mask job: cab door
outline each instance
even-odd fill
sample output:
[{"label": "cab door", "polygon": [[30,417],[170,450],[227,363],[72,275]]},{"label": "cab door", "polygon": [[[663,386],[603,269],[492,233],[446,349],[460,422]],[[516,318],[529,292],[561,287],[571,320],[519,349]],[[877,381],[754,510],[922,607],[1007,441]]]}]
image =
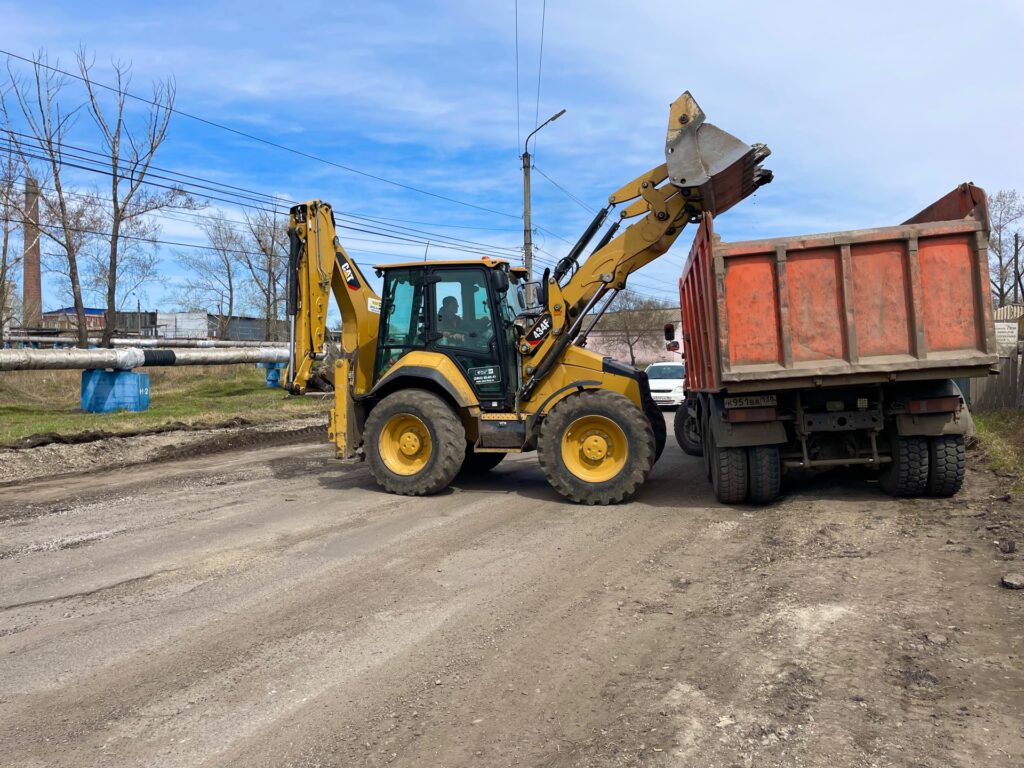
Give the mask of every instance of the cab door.
[{"label": "cab door", "polygon": [[501,410],[509,407],[510,389],[505,358],[508,354],[493,291],[488,278],[488,270],[482,267],[459,267],[432,268],[429,278],[428,302],[432,327],[431,340],[427,348],[447,355],[459,365],[484,409]]}]

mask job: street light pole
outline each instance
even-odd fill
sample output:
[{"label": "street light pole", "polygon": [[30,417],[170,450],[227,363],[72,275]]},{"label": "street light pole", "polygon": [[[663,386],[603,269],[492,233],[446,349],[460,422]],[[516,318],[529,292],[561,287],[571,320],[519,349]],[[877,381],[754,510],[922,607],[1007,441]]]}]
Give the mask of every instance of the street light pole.
[{"label": "street light pole", "polygon": [[567,110],[562,109],[532,131],[524,143],[524,151],[522,157],[524,200],[524,264],[528,279],[526,298],[528,307],[533,304],[533,289],[529,283],[533,280],[533,252],[531,214],[531,196],[530,177],[531,157],[528,151],[528,145],[531,138],[545,126],[561,117]]}]

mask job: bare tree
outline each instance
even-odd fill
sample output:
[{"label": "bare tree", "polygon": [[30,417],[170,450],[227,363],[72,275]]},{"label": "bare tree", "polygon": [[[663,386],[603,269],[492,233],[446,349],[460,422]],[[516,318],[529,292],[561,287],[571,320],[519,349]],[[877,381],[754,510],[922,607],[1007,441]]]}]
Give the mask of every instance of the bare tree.
[{"label": "bare tree", "polygon": [[35,177],[47,192],[42,195],[41,228],[44,238],[57,247],[62,258],[62,271],[67,277],[76,317],[79,346],[87,346],[87,330],[78,261],[78,257],[87,240],[95,230],[95,204],[91,198],[67,193],[64,175],[66,138],[81,105],[68,110],[60,101],[68,81],[66,77],[48,65],[45,54],[39,54],[33,59],[32,78],[24,78],[15,73],[8,62],[9,88],[6,93],[0,93],[0,113],[3,117],[8,145],[14,153],[22,170]]},{"label": "bare tree", "polygon": [[670,312],[670,304],[661,300],[644,296],[627,290],[616,298],[612,309],[602,318],[597,327],[604,337],[612,342],[624,344],[628,350],[630,358],[630,364],[635,366],[637,362],[637,352],[644,346],[642,342],[647,339],[660,339],[664,323],[678,319],[678,310]]},{"label": "bare tree", "polygon": [[280,315],[288,248],[287,221],[281,219],[273,211],[261,210],[253,214],[245,213],[247,233],[251,241],[252,250],[244,248],[240,254],[240,261],[246,268],[254,297],[264,320],[264,340],[278,340],[278,319]]},{"label": "bare tree", "polygon": [[16,201],[18,190],[18,162],[8,146],[0,155],[0,345],[4,339],[5,328],[13,321],[18,310],[16,287],[13,276],[20,260],[14,247],[13,236],[20,220],[19,207]]},{"label": "bare tree", "polygon": [[229,320],[234,313],[239,281],[239,255],[244,245],[238,232],[226,223],[215,219],[208,219],[201,225],[210,244],[210,248],[178,254],[178,261],[189,273],[177,298],[178,304],[189,309],[199,309],[216,314],[218,318],[218,336],[223,339],[228,336]]},{"label": "bare tree", "polygon": [[1015,253],[1015,234],[1020,234],[1021,226],[1024,221],[1024,202],[1016,190],[1001,190],[988,198],[990,225],[989,243],[990,261],[990,275],[992,287],[998,306],[1004,306],[1012,298],[1019,301],[1024,294],[1021,283],[1019,254]]},{"label": "bare tree", "polygon": [[[162,189],[143,186],[155,154],[166,138],[175,99],[175,86],[172,80],[155,81],[146,112],[145,127],[129,128],[126,106],[131,78],[131,64],[113,63],[114,79],[112,103],[105,106],[91,77],[93,64],[83,47],[77,54],[78,66],[88,94],[88,110],[100,132],[106,153],[105,164],[109,161],[110,185],[106,211],[107,265],[96,273],[104,278],[106,290],[106,320],[101,342],[109,346],[116,329],[119,282],[130,274],[136,282],[150,278],[155,271],[155,254],[151,260],[142,259],[139,232],[153,232],[156,228],[146,220],[147,214],[170,208],[194,208],[197,204],[180,188]],[[119,263],[133,256],[131,264]]]},{"label": "bare tree", "polygon": [[[160,231],[159,225],[149,217],[130,217],[123,220],[119,229],[119,250],[115,266],[117,273],[114,277],[116,302],[115,309],[121,311],[130,295],[140,290],[145,285],[153,282],[159,277],[159,262],[156,239]],[[95,295],[101,302],[108,299],[108,291],[111,284],[108,241],[102,238],[89,246],[82,254],[83,286],[90,295]],[[104,210],[104,232],[109,231],[110,219],[109,211]]]}]

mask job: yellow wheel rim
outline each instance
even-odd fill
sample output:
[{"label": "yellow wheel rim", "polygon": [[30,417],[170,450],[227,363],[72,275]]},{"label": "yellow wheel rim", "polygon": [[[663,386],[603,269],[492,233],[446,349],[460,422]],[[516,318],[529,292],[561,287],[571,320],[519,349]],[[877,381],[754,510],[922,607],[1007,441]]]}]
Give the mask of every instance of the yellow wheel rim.
[{"label": "yellow wheel rim", "polygon": [[616,422],[604,416],[588,415],[579,418],[572,422],[563,434],[561,442],[561,454],[564,465],[573,475],[587,482],[598,483],[610,480],[624,469],[628,456],[628,443],[624,432]]},{"label": "yellow wheel rim", "polygon": [[406,476],[413,475],[421,471],[429,461],[432,451],[432,445],[429,431],[423,421],[416,416],[406,413],[394,414],[385,424],[378,439],[379,455],[388,469],[395,474]]}]

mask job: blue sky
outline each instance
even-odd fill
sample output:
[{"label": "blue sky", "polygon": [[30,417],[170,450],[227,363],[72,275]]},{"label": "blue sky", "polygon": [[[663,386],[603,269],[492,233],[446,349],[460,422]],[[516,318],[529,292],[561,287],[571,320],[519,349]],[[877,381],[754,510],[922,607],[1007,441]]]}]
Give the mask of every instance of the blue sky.
[{"label": "blue sky", "polygon": [[[501,2],[255,3],[1,3],[0,47],[25,56],[41,49],[70,68],[80,43],[97,55],[96,79],[106,80],[111,58],[134,63],[134,90],[144,95],[155,78],[174,76],[178,108],[361,170],[508,214],[492,214],[393,187],[178,117],[157,161],[161,166],[297,200],[321,198],[346,211],[425,223],[410,226],[506,247],[520,247],[522,201],[519,140],[540,120],[565,107],[567,114],[540,134],[535,160],[538,167],[596,210],[619,185],[661,161],[667,106],[682,90],[691,89],[712,122],[746,140],[770,145],[775,182],[719,219],[719,231],[730,240],[898,223],[965,179],[990,190],[1024,187],[1020,140],[1024,116],[1024,2],[720,2],[699,4],[547,1],[539,104],[537,80],[542,0],[519,0],[519,116],[517,125],[515,3]],[[591,216],[542,177],[534,175],[534,218],[543,259],[562,255],[576,238]],[[691,237],[685,232],[672,252],[639,273],[634,289],[670,299]],[[423,255],[423,246],[345,241],[358,260],[369,263]],[[148,288],[146,305],[165,307],[182,274],[171,249],[161,250],[166,280]],[[164,239],[204,242],[193,223],[162,219]],[[219,214],[239,218],[241,212],[222,205]],[[89,144],[88,122],[81,122],[81,142]],[[456,256],[434,246],[430,257]]]}]

